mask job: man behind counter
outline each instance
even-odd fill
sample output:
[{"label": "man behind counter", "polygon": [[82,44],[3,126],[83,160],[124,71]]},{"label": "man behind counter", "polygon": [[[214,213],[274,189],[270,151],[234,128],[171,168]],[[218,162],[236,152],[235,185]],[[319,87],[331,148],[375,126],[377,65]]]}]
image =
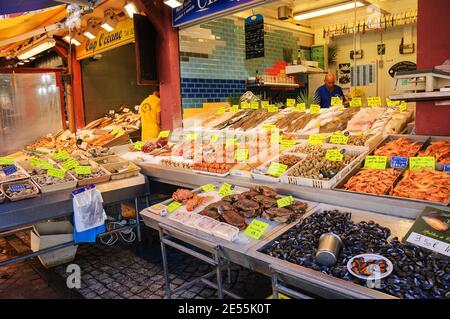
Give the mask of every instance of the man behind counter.
[{"label": "man behind counter", "polygon": [[331,105],[331,98],[336,96],[341,98],[346,106],[347,102],[348,103],[344,95],[341,87],[335,85],[335,76],[332,74],[326,74],[324,81],[324,85],[320,86],[316,91],[316,96],[321,107],[322,108],[329,108]]}]

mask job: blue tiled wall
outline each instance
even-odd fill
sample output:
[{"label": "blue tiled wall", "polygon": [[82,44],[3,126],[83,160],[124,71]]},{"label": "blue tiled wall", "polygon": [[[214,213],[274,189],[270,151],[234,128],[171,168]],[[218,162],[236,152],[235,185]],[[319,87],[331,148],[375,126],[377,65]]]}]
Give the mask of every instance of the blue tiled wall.
[{"label": "blue tiled wall", "polygon": [[200,28],[209,30],[212,37],[219,40],[220,44],[214,41],[210,42],[205,38],[211,50],[208,55],[195,48],[206,43],[204,42],[198,43],[198,28],[194,36],[189,39],[189,29],[180,32],[180,41],[183,53],[181,54],[182,102],[184,108],[202,107],[202,103],[227,101],[227,97],[233,94],[241,94],[245,92],[245,80],[251,76],[255,76],[257,70],[262,75],[264,68],[270,68],[277,61],[283,61],[283,48],[292,48],[295,53],[298,49],[298,41],[293,33],[282,30],[274,29],[265,33],[265,57],[247,60],[245,58],[245,38],[243,22],[235,19],[223,18],[208,22],[200,25]]}]

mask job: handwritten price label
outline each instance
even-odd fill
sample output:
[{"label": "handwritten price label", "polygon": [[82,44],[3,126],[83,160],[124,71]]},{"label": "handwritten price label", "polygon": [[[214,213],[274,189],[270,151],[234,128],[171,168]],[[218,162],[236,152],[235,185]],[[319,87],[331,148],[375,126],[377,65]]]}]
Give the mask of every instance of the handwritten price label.
[{"label": "handwritten price label", "polygon": [[87,175],[91,174],[91,167],[89,166],[79,166],[75,167],[75,173],[78,175]]},{"label": "handwritten price label", "polygon": [[368,97],[368,106],[371,107],[381,107],[382,105],[381,101],[381,97],[377,96],[375,97]]},{"label": "handwritten price label", "polygon": [[297,112],[305,112],[306,108],[306,104],[304,103],[298,103],[296,106],[294,111]]},{"label": "handwritten price label", "polygon": [[283,150],[288,149],[296,145],[297,143],[297,141],[295,140],[288,140],[282,139],[280,142],[281,146]]},{"label": "handwritten price label", "polygon": [[250,103],[250,108],[253,109],[259,109],[259,102],[255,101],[254,101]]},{"label": "handwritten price label", "polygon": [[278,112],[279,110],[277,106],[272,105],[270,106],[269,106],[267,110],[269,111],[267,112],[275,113],[273,112]]},{"label": "handwritten price label", "polygon": [[365,161],[365,168],[374,169],[382,169],[382,170],[386,169],[387,163],[387,156],[366,156]]},{"label": "handwritten price label", "polygon": [[170,130],[163,130],[165,131],[160,131],[160,132],[158,136],[158,137],[163,138],[167,138],[170,134]]},{"label": "handwritten price label", "polygon": [[78,166],[79,166],[79,164],[77,160],[75,159],[71,159],[67,161],[61,164],[61,165],[65,170],[69,170],[74,168]]},{"label": "handwritten price label", "polygon": [[279,208],[282,208],[288,206],[292,204],[294,200],[292,196],[288,196],[277,200],[277,204]]},{"label": "handwritten price label", "polygon": [[294,99],[287,99],[286,102],[286,106],[289,107],[294,107],[296,102],[296,100]]},{"label": "handwritten price label", "polygon": [[408,111],[407,107],[407,103],[405,101],[401,101],[400,106],[400,112],[406,112]]},{"label": "handwritten price label", "polygon": [[287,170],[288,166],[284,164],[273,162],[269,167],[266,173],[275,177],[279,177],[281,175]]},{"label": "handwritten price label", "polygon": [[47,171],[47,175],[53,177],[61,179],[64,179],[66,173],[65,170],[62,169],[50,168]]},{"label": "handwritten price label", "polygon": [[178,208],[182,206],[182,203],[180,203],[175,201],[171,203],[167,206],[167,210],[170,214],[171,213],[178,209]]},{"label": "handwritten price label", "polygon": [[267,228],[268,228],[269,224],[261,221],[259,220],[254,219],[246,229],[244,232],[244,234],[253,239],[257,240],[263,235]]},{"label": "handwritten price label", "polygon": [[219,109],[218,107],[217,114],[219,115],[223,115],[225,112],[225,107],[220,107]]},{"label": "handwritten price label", "polygon": [[435,170],[435,158],[433,157],[411,157],[410,160],[410,169],[413,170],[417,170],[426,168],[430,169]]},{"label": "handwritten price label", "polygon": [[339,132],[335,132],[331,134],[330,139],[330,143],[333,144],[339,144],[344,145],[348,143],[348,138],[349,140],[348,134],[349,136],[348,132],[346,133]]},{"label": "handwritten price label", "polygon": [[343,104],[342,100],[340,99],[342,98],[335,96],[337,97],[332,97],[331,100],[331,106],[342,106]]},{"label": "handwritten price label", "polygon": [[332,149],[328,149],[326,152],[326,159],[330,161],[342,161],[344,156],[341,150]]},{"label": "handwritten price label", "polygon": [[239,112],[239,105],[233,105],[230,110],[231,112],[235,113]]},{"label": "handwritten price label", "polygon": [[186,139],[189,141],[193,140],[197,140],[199,136],[199,134],[197,133],[189,133],[186,135]]},{"label": "handwritten price label", "polygon": [[408,165],[408,158],[406,157],[392,156],[390,160],[390,167],[393,168],[406,168]]},{"label": "handwritten price label", "polygon": [[0,165],[10,165],[14,164],[14,160],[12,158],[6,157],[0,157]]},{"label": "handwritten price label", "polygon": [[235,153],[235,159],[238,161],[246,161],[248,159],[249,155],[249,150],[247,149],[237,149]]},{"label": "handwritten price label", "polygon": [[250,108],[250,104],[247,102],[241,102],[241,109],[248,109]]},{"label": "handwritten price label", "polygon": [[268,108],[270,104],[269,101],[261,101],[261,107],[264,108]]},{"label": "handwritten price label", "polygon": [[350,107],[362,107],[362,99],[359,97],[354,97],[350,102]]},{"label": "handwritten price label", "polygon": [[310,145],[323,145],[325,137],[325,135],[321,134],[311,134],[310,136],[309,134],[308,143]]},{"label": "handwritten price label", "polygon": [[277,126],[273,124],[264,124],[263,126],[263,130],[266,132],[274,130],[277,130]]},{"label": "handwritten price label", "polygon": [[211,184],[207,184],[202,186],[201,185],[201,189],[205,192],[210,192],[215,190],[216,189],[215,185]]},{"label": "handwritten price label", "polygon": [[320,105],[316,104],[312,104],[310,105],[310,109],[309,109],[311,114],[320,114],[321,109]]},{"label": "handwritten price label", "polygon": [[219,196],[224,197],[233,194],[233,190],[231,185],[227,183],[223,183],[219,189]]},{"label": "handwritten price label", "polygon": [[69,158],[69,155],[67,151],[60,151],[62,152],[55,153],[53,156],[54,159],[57,160],[65,160]]},{"label": "handwritten price label", "polygon": [[143,146],[143,142],[141,141],[137,141],[136,143],[135,141],[134,148],[136,150],[141,151]]}]

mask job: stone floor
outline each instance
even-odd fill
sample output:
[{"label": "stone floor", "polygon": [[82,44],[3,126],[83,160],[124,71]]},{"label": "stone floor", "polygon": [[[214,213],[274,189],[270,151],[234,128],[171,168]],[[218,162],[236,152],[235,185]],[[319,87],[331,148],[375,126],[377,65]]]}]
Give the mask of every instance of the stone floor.
[{"label": "stone floor", "polygon": [[[143,227],[143,241],[139,244],[118,243],[110,247],[100,244],[83,244],[79,246],[76,258],[73,262],[81,268],[81,289],[68,289],[66,283],[66,278],[70,275],[66,271],[67,264],[47,270],[40,266],[39,261],[35,260],[0,268],[0,298],[76,298],[99,299],[160,299],[165,297],[164,280],[159,241],[155,232]],[[232,265],[231,278],[231,284],[226,283],[225,287],[236,294],[246,298],[265,298],[271,294],[270,279],[236,265]],[[169,248],[168,253],[169,269],[172,289],[178,287],[184,283],[210,271],[209,265],[181,252]],[[212,298],[217,298],[217,291],[202,284],[196,284],[187,290],[173,296],[175,298],[193,298],[197,299]],[[5,252],[1,256],[14,255],[6,241],[2,240],[0,244],[0,252]],[[21,240],[26,244],[27,236],[21,236]]]}]

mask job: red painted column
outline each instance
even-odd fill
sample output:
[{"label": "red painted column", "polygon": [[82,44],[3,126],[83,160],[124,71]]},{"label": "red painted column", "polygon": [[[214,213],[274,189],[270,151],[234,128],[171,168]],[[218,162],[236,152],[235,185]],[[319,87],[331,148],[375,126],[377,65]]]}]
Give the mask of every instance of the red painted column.
[{"label": "red painted column", "polygon": [[72,80],[73,98],[73,102],[75,121],[75,126],[78,130],[78,128],[83,128],[85,125],[84,109],[83,100],[82,82],[81,67],[80,62],[76,58],[74,54],[72,57]]},{"label": "red painted column", "polygon": [[145,13],[147,17],[157,30],[158,34],[156,49],[157,53],[158,72],[160,84],[161,112],[161,123],[162,129],[171,130],[182,126],[181,109],[181,86],[180,73],[179,50],[179,43],[178,30],[172,27],[172,13],[171,8],[166,5],[161,1],[152,2],[151,0],[136,0],[135,2],[139,9]]},{"label": "red painted column", "polygon": [[[446,59],[450,59],[450,39],[448,35],[450,28],[450,20],[448,16],[450,12],[450,1],[446,0],[418,0],[417,48],[417,66],[418,70],[431,69],[435,66],[443,63]],[[418,102],[416,110],[416,133],[422,135],[450,135],[450,105],[444,106],[436,106],[434,102]]]}]

